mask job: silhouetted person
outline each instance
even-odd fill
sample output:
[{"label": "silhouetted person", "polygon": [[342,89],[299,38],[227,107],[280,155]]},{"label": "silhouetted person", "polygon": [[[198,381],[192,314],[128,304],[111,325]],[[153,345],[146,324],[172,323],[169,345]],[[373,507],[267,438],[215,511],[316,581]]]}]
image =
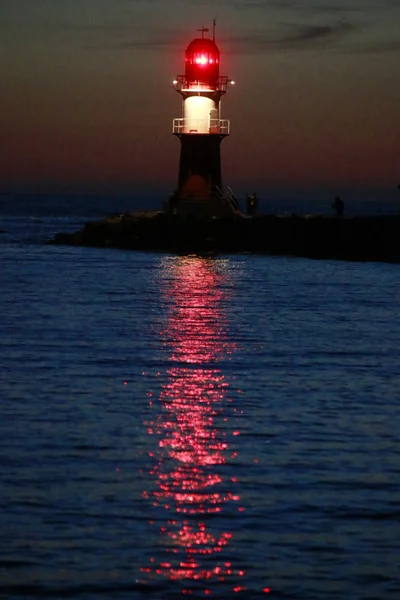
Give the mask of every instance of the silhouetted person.
[{"label": "silhouetted person", "polygon": [[246,196],[246,213],[249,217],[250,216],[251,210],[251,200],[250,202],[251,197],[250,194],[247,193]]},{"label": "silhouetted person", "polygon": [[257,215],[259,201],[257,196],[256,193],[253,193],[252,199],[253,199],[252,211],[252,215],[253,217]]},{"label": "silhouetted person", "polygon": [[337,218],[338,217],[342,217],[343,216],[344,208],[344,204],[340,197],[336,196],[332,205],[336,213]]},{"label": "silhouetted person", "polygon": [[258,206],[258,200],[257,196],[254,192],[252,195],[248,194],[246,196],[246,212],[248,216],[254,217],[256,214]]}]

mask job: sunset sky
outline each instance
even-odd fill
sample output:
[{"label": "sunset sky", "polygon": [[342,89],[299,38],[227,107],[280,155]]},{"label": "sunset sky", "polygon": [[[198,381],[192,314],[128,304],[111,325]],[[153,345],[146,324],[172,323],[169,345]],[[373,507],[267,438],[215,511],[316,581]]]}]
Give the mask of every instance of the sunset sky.
[{"label": "sunset sky", "polygon": [[231,136],[222,143],[223,177],[232,187],[264,190],[274,187],[377,187],[395,189],[400,179],[400,0],[221,0],[142,0],[0,0],[0,69],[1,91],[0,136],[1,144],[0,191],[64,190],[128,191],[137,189],[170,190],[176,185],[180,145],[171,132],[173,118],[181,116],[181,98],[172,88],[172,80],[184,70],[184,50],[202,24],[211,28],[213,18],[217,19],[216,39],[221,52],[221,73],[237,81],[223,100],[222,116],[231,120]]}]

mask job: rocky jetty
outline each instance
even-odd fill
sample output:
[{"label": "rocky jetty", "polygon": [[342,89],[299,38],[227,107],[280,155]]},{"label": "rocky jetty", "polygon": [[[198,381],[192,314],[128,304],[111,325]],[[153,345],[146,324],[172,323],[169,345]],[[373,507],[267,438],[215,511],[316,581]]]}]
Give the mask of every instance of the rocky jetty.
[{"label": "rocky jetty", "polygon": [[76,233],[59,233],[48,243],[55,244],[182,253],[194,252],[233,253],[253,253],[273,255],[286,255],[325,259],[368,261],[400,262],[400,215],[349,217],[335,217],[312,215],[301,216],[291,215],[259,215],[251,218],[238,214],[222,218],[196,218],[192,216],[175,215],[168,212],[150,212],[144,211],[113,216],[87,223]]}]

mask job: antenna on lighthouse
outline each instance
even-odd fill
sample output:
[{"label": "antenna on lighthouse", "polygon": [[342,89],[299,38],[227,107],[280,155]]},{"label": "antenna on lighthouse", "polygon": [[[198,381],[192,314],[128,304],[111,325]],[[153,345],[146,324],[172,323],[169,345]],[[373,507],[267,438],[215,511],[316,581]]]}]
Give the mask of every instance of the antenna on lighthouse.
[{"label": "antenna on lighthouse", "polygon": [[202,39],[204,39],[204,33],[209,31],[209,28],[205,28],[203,25],[202,28],[195,30],[201,32],[202,34]]},{"label": "antenna on lighthouse", "polygon": [[216,19],[214,19],[213,22],[213,42],[215,42],[215,35],[216,23]]}]

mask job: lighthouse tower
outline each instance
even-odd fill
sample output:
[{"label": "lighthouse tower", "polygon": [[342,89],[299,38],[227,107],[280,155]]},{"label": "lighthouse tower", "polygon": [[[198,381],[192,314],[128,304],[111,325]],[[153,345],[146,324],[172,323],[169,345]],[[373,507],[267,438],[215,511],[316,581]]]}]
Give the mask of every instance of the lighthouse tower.
[{"label": "lighthouse tower", "polygon": [[182,117],[173,119],[173,134],[179,138],[181,145],[178,184],[175,200],[175,210],[181,214],[193,214],[197,216],[222,216],[233,213],[236,209],[236,200],[229,187],[224,191],[222,185],[220,148],[222,140],[230,133],[230,120],[221,118],[221,98],[227,91],[228,83],[233,83],[228,77],[219,75],[220,61],[220,52],[215,42],[215,22],[214,20],[212,40],[203,36],[209,29],[200,28],[201,36],[192,40],[186,49],[185,56],[185,75],[178,75],[174,82],[174,88],[182,98]]}]

